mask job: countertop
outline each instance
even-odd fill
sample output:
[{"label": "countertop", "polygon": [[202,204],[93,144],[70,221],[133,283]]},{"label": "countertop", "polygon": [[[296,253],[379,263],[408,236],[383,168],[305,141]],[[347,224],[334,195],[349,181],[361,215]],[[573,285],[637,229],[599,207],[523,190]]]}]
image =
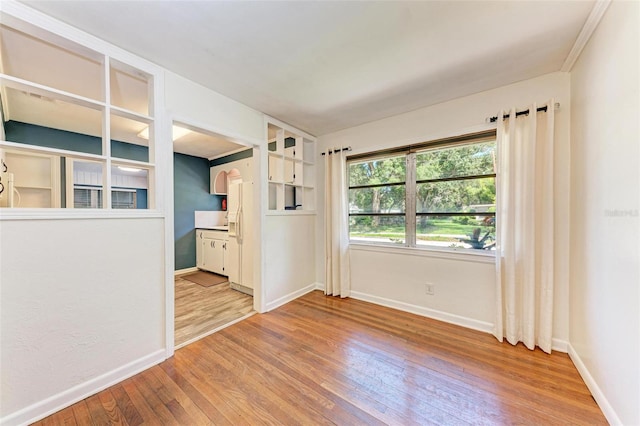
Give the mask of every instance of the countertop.
[{"label": "countertop", "polygon": [[196,228],[196,229],[213,230],[224,231],[228,231],[228,226],[226,225],[217,225],[219,226],[201,227]]}]

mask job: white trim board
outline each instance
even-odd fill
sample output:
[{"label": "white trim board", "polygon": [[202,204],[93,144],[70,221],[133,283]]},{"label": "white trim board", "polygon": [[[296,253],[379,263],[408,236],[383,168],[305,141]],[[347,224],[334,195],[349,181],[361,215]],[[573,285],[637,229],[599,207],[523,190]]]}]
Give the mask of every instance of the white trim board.
[{"label": "white trim board", "polygon": [[273,301],[266,304],[266,312],[270,311],[275,309],[308,293],[317,289],[317,283],[313,283],[305,287],[296,291],[292,292]]},{"label": "white trim board", "polygon": [[479,331],[487,333],[492,333],[493,328],[493,324],[486,322],[473,319],[428,308],[394,300],[355,291],[351,291],[350,297],[352,298],[411,313],[452,324]]},{"label": "white trim board", "polygon": [[193,272],[197,272],[199,269],[196,267],[189,267],[191,268],[186,268],[174,271],[174,276],[176,277],[188,274]]},{"label": "white trim board", "polygon": [[[414,314],[467,328],[474,330],[491,334],[493,333],[493,324],[478,320],[428,308],[364,293],[351,291],[350,297],[356,299]],[[563,353],[567,353],[567,349],[569,345],[567,341],[553,337],[552,344],[552,350]],[[324,290],[324,286],[320,283],[316,283],[316,289],[320,290]]]},{"label": "white trim board", "polygon": [[42,419],[88,397],[141,372],[165,360],[165,350],[161,349],[85,382],[63,391],[46,399],[33,404],[0,419],[0,425],[4,426],[30,424]]},{"label": "white trim board", "polygon": [[610,4],[612,0],[597,0],[594,5],[570,52],[564,62],[560,70],[563,72],[570,72],[581,53],[599,24]]},{"label": "white trim board", "polygon": [[568,353],[570,358],[576,367],[579,373],[596,402],[602,411],[607,421],[612,425],[623,425],[620,419],[606,397],[572,345],[568,343]]}]

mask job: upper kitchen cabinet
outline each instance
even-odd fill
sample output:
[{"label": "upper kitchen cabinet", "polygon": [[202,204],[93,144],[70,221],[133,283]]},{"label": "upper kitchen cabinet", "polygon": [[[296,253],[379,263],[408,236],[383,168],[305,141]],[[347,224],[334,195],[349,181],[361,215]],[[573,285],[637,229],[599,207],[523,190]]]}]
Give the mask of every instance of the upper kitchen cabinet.
[{"label": "upper kitchen cabinet", "polygon": [[[160,75],[158,67],[117,49],[74,36],[73,31],[54,26],[43,28],[1,12],[0,39],[0,153],[2,180],[13,184],[0,195],[0,207],[121,209],[125,208],[142,209],[155,208],[155,137],[158,129],[154,115],[157,89],[155,82]],[[47,177],[35,182],[33,176]]]},{"label": "upper kitchen cabinet", "polygon": [[273,119],[267,119],[268,145],[268,195],[270,211],[314,211],[316,203],[315,180],[315,138],[305,133]]}]

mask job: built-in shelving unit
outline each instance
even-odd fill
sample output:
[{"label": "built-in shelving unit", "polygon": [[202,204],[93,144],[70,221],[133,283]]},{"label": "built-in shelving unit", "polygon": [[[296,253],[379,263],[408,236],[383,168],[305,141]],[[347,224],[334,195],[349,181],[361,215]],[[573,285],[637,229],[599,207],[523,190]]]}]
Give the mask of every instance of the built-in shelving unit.
[{"label": "built-in shelving unit", "polygon": [[[9,173],[15,178],[15,189],[24,196],[20,203],[11,207],[74,208],[74,190],[80,183],[66,180],[80,175],[67,168],[80,164],[98,165],[100,180],[93,188],[103,200],[92,208],[124,208],[112,200],[112,192],[127,174],[137,174],[138,189],[149,190],[147,208],[155,208],[155,140],[157,126],[153,111],[157,110],[153,73],[144,63],[144,69],[121,61],[103,52],[97,51],[58,35],[37,28],[28,23],[12,18],[0,25],[0,37],[3,41],[3,52],[0,64],[0,98],[2,102],[3,122],[13,121],[20,124],[22,130],[11,135],[1,132],[0,156],[6,165],[5,173]],[[43,178],[33,184],[35,175]],[[66,170],[61,170],[61,164],[67,164]]]},{"label": "built-in shelving unit", "polygon": [[267,122],[267,129],[269,138],[268,151],[268,181],[269,189],[268,202],[270,211],[314,211],[316,204],[315,179],[315,138],[281,123]]},{"label": "built-in shelving unit", "polygon": [[220,195],[227,195],[228,175],[227,171],[221,170],[213,176],[211,176],[211,180],[210,191],[211,194]]}]

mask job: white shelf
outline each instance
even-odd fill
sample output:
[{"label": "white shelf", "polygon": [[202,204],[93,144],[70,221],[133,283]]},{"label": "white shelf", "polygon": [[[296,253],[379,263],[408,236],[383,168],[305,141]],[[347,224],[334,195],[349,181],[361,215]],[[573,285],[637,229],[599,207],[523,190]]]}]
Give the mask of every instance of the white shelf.
[{"label": "white shelf", "polygon": [[68,92],[43,85],[5,74],[0,73],[0,84],[6,87],[25,92],[54,99],[97,110],[102,111],[107,107],[104,102],[95,100]]},{"label": "white shelf", "polygon": [[295,212],[315,210],[315,184],[314,161],[315,138],[274,120],[273,122],[267,120],[268,140],[270,144],[275,143],[275,151],[268,151],[269,167],[268,175],[269,191],[269,211],[290,214]]},{"label": "white shelf", "polygon": [[119,107],[111,105],[110,110],[112,114],[120,117],[149,124],[154,121],[153,117],[145,115]]}]

